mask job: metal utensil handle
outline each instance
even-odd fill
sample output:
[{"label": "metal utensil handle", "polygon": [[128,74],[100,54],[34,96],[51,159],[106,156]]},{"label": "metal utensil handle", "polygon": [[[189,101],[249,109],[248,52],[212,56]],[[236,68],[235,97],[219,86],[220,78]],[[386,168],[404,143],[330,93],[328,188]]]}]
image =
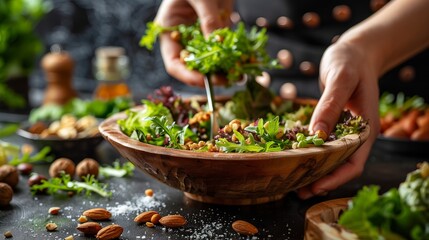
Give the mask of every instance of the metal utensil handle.
[{"label": "metal utensil handle", "polygon": [[211,81],[209,76],[206,75],[204,78],[205,90],[206,90],[207,100],[208,107],[211,112],[210,118],[211,122],[210,127],[211,125],[210,132],[210,139],[213,139],[214,137],[215,121],[215,108],[214,103],[215,105],[214,98],[214,93]]}]

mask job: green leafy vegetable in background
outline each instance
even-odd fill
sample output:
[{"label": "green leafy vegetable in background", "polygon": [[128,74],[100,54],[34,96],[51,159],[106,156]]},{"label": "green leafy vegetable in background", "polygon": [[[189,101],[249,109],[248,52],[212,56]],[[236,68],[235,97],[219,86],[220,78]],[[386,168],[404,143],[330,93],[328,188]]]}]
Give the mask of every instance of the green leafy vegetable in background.
[{"label": "green leafy vegetable in background", "polygon": [[131,162],[126,162],[121,165],[119,161],[115,161],[112,166],[100,166],[99,169],[99,175],[100,175],[106,178],[115,177],[123,177],[132,176],[134,172],[135,167],[134,166]]},{"label": "green leafy vegetable in background", "polygon": [[52,104],[44,105],[38,108],[33,109],[30,114],[29,119],[30,123],[34,123],[38,121],[52,121],[59,120],[62,116],[66,114],[70,114],[75,116],[79,118],[86,116],[91,115],[97,118],[106,118],[110,116],[115,113],[128,109],[135,105],[131,99],[119,97],[111,100],[84,100],[76,98],[72,100],[63,106]]},{"label": "green leafy vegetable in background", "polygon": [[0,138],[6,137],[14,134],[19,128],[19,124],[12,123],[4,126],[1,126],[0,131]]},{"label": "green leafy vegetable in background", "polygon": [[34,66],[37,55],[42,51],[43,47],[40,40],[36,35],[34,31],[35,26],[49,9],[48,1],[44,0],[2,0],[0,3],[0,76],[0,101],[7,106],[14,108],[21,108],[25,107],[25,102],[24,97],[17,94],[9,89],[5,82],[9,77],[20,76],[28,76],[31,72]]},{"label": "green leafy vegetable in background", "polygon": [[111,197],[112,193],[111,191],[106,190],[108,186],[107,184],[103,184],[97,181],[94,176],[84,177],[84,182],[78,181],[73,181],[69,174],[64,174],[60,177],[55,177],[48,180],[42,180],[42,184],[34,185],[30,188],[33,194],[40,192],[45,192],[48,194],[57,194],[62,192],[66,193],[69,192],[73,192],[79,194],[84,192],[87,195],[91,195],[92,192],[96,193],[103,197]]},{"label": "green leafy vegetable in background", "polygon": [[184,48],[181,55],[184,55],[183,60],[189,69],[196,70],[205,75],[220,74],[226,75],[230,85],[242,79],[244,75],[256,76],[261,75],[264,68],[272,69],[281,68],[277,60],[272,60],[265,49],[268,38],[266,34],[266,29],[259,30],[254,27],[247,31],[243,23],[239,23],[235,30],[228,28],[217,29],[207,36],[203,35],[199,23],[190,26],[182,25],[171,27],[162,27],[155,23],[151,22],[147,24],[147,29],[145,34],[140,41],[140,45],[151,50],[160,33],[175,31],[180,37],[180,42]]},{"label": "green leafy vegetable in background", "polygon": [[394,94],[385,92],[380,96],[379,105],[379,109],[380,117],[384,117],[388,114],[392,114],[394,118],[398,119],[407,111],[411,109],[420,109],[425,107],[425,103],[423,98],[418,96],[413,96],[407,99],[403,93],[399,93],[395,96]]},{"label": "green leafy vegetable in background", "polygon": [[352,199],[347,210],[341,215],[338,222],[340,225],[358,235],[359,239],[409,239],[418,240],[429,239],[429,163],[423,163],[420,168],[408,174],[405,182],[401,183],[399,189],[393,188],[381,195],[378,194],[379,188],[376,186],[365,187],[358,192],[357,196]]}]

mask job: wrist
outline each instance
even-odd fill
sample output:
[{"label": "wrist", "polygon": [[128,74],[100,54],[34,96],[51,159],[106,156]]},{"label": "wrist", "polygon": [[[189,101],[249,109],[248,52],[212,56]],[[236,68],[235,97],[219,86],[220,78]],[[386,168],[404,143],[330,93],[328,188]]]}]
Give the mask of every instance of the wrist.
[{"label": "wrist", "polygon": [[378,35],[370,29],[356,28],[351,28],[342,35],[335,44],[343,44],[348,46],[360,55],[367,66],[371,68],[375,74],[379,77],[387,71],[385,65],[383,56],[385,56],[384,50],[384,46],[379,45],[380,42],[376,39]]}]

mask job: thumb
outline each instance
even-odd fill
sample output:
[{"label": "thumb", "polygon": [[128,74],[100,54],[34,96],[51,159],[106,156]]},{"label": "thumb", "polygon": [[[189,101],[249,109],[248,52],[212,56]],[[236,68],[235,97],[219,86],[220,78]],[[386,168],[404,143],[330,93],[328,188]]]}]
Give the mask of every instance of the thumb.
[{"label": "thumb", "polygon": [[216,29],[223,27],[223,23],[218,5],[217,6],[217,1],[207,0],[208,1],[200,0],[191,0],[190,3],[196,12],[200,20],[202,32],[206,36]]}]

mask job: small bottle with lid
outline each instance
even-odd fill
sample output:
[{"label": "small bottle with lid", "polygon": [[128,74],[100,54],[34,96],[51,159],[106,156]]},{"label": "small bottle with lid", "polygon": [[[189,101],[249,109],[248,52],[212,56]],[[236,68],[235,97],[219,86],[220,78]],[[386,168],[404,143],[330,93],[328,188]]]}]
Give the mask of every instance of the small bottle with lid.
[{"label": "small bottle with lid", "polygon": [[126,77],[127,79],[129,73],[128,58],[125,54],[124,48],[120,47],[112,47],[101,47],[96,50],[96,57],[94,61],[95,78],[98,80],[98,85],[94,92],[94,98],[102,100],[110,100],[119,97],[131,98],[131,92],[126,82]]}]

